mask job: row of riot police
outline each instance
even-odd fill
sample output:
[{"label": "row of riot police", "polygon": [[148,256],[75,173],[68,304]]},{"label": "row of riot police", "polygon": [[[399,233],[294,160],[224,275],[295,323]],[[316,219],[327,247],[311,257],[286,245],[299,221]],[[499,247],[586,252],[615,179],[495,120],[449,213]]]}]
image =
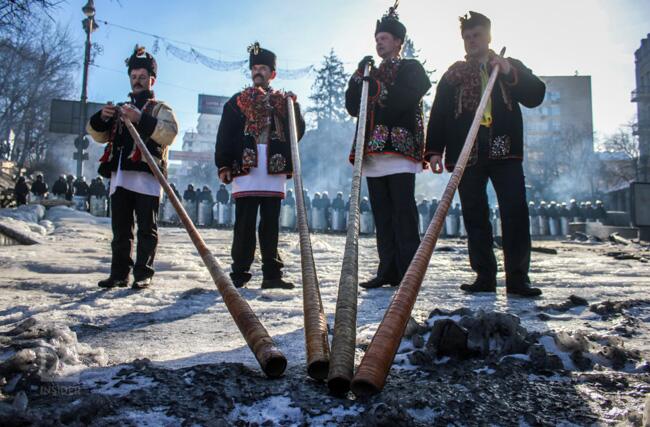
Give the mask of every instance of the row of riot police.
[{"label": "row of riot police", "polygon": [[[349,195],[347,201],[344,200],[342,192],[338,192],[334,199],[330,200],[327,192],[319,193],[315,193],[313,199],[310,199],[308,190],[304,190],[303,196],[307,215],[307,220],[310,230],[314,232],[323,232],[344,233],[347,229],[348,215],[350,200]],[[295,230],[297,226],[296,204],[294,195],[292,190],[288,190],[287,195],[282,204],[280,216],[280,225],[283,230]],[[374,219],[368,197],[363,197],[359,204],[360,212],[360,234],[374,234],[375,230]]]},{"label": "row of riot police", "polygon": [[[194,224],[207,227],[212,226],[225,227],[229,227],[234,224],[235,212],[235,204],[224,184],[222,184],[215,197],[209,187],[205,185],[200,189],[195,189],[193,184],[189,184],[181,197],[179,192],[173,183],[169,184],[176,196],[181,202],[184,209]],[[159,209],[159,221],[163,224],[172,225],[176,225],[180,222],[176,211],[167,195],[165,195]]]},{"label": "row of riot police", "polygon": [[44,182],[43,175],[39,174],[31,184],[31,189],[24,176],[18,178],[15,190],[15,196],[18,205],[29,203],[38,203],[44,200],[67,200],[74,203],[74,208],[81,211],[87,211],[96,216],[108,216],[108,192],[101,177],[94,178],[89,185],[86,181],[85,177],[81,176],[76,178],[72,175],[61,175],[53,184],[51,188]]},{"label": "row of riot police", "polygon": [[593,205],[590,201],[578,203],[573,198],[568,204],[563,202],[559,203],[552,201],[549,203],[542,201],[537,204],[533,201],[529,201],[530,231],[532,236],[565,236],[569,234],[569,223],[598,222],[604,223],[607,215],[606,209],[600,200],[596,201]]},{"label": "row of riot police", "polygon": [[[459,203],[455,203],[448,211],[442,226],[441,237],[466,237],[466,233],[462,213],[461,207]],[[433,198],[430,203],[427,199],[423,199],[418,205],[419,223],[419,230],[421,235],[424,235],[431,222],[438,207],[439,203],[437,199]]]}]

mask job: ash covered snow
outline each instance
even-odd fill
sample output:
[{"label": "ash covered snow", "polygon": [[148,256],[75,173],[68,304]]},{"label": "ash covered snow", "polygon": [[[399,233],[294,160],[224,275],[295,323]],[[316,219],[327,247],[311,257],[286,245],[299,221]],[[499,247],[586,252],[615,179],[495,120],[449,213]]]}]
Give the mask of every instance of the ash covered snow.
[{"label": "ash covered snow", "polygon": [[[3,386],[0,407],[0,424],[11,422],[111,425],[249,425],[356,425],[539,424],[641,424],[650,382],[647,361],[650,353],[650,302],[648,298],[650,264],[607,255],[622,248],[612,243],[535,242],[535,246],[558,250],[558,255],[533,252],[531,278],[545,293],[539,300],[507,298],[502,286],[495,295],[464,295],[457,285],[473,280],[464,240],[444,240],[439,243],[448,250],[434,252],[409,326],[383,393],[368,400],[340,399],[327,395],[327,387],[306,377],[301,289],[262,291],[259,258],[254,264],[254,279],[241,292],[290,362],[285,376],[278,380],[266,380],[231,317],[184,229],[161,228],[153,288],[139,292],[126,289],[104,291],[95,284],[110,273],[110,220],[60,206],[43,211],[34,207],[21,210],[1,210],[0,221],[39,237],[41,245],[0,247],[0,334]],[[312,240],[324,308],[332,327],[345,235],[314,234]],[[357,357],[358,364],[394,292],[394,287],[359,291]],[[525,345],[521,353],[507,348],[506,333],[472,336],[472,323],[482,315],[505,313]],[[279,240],[287,279],[300,285],[300,262],[296,233],[282,233]],[[229,268],[232,231],[208,229],[200,231],[225,270]],[[360,238],[359,280],[372,277],[377,265],[374,237]],[[445,331],[457,331],[456,339],[467,332],[473,353],[461,356],[440,351]],[[626,249],[647,257],[648,249],[637,245]],[[26,401],[16,398],[24,391]]]}]

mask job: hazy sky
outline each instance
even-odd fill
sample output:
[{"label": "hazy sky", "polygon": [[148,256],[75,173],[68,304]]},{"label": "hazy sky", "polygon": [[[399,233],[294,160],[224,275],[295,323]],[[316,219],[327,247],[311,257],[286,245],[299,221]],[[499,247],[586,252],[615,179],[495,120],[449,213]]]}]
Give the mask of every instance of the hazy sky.
[{"label": "hazy sky", "polygon": [[[433,78],[439,78],[448,66],[464,55],[458,28],[458,16],[470,10],[477,10],[489,16],[493,24],[493,48],[507,47],[508,55],[520,59],[538,75],[591,75],[595,131],[607,134],[634,117],[636,110],[629,97],[634,87],[634,52],[650,31],[650,0],[548,0],[536,2],[518,0],[467,1],[402,0],[398,10],[402,21],[430,69],[438,69]],[[205,55],[226,60],[247,59],[246,47],[255,40],[278,54],[279,68],[301,68],[319,62],[332,47],[345,63],[347,71],[351,73],[362,56],[374,53],[374,24],[392,2],[378,0],[278,1],[120,0],[95,0],[98,19],[200,46],[197,50]],[[198,64],[187,64],[161,50],[157,55],[160,76],[155,88],[157,97],[170,103],[177,113],[182,131],[196,127],[198,93],[231,96],[249,82],[241,72],[217,72]],[[125,100],[129,89],[124,62],[137,42],[151,49],[154,38],[102,24],[92,38],[104,48],[89,76],[89,100],[99,102]],[[70,27],[81,46],[84,36],[80,23],[84,1],[69,0],[52,15],[57,22]],[[313,76],[297,80],[282,80],[280,75],[274,86],[295,91],[304,104],[310,92]]]}]

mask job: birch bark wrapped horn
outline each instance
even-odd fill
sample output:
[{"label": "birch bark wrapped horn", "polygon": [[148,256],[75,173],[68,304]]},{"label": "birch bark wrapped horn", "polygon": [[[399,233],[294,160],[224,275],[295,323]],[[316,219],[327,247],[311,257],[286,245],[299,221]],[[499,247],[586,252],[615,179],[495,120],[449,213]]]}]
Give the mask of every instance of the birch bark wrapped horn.
[{"label": "birch bark wrapped horn", "polygon": [[293,99],[289,96],[287,100],[291,149],[297,216],[297,227],[299,235],[301,262],[303,298],[304,323],[307,361],[307,371],[309,376],[318,380],[325,380],[328,374],[330,353],[329,348],[327,322],[323,308],[316,268],[314,260],[307,219],[307,213],[304,200],[300,157],[298,149],[298,137]]},{"label": "birch bark wrapped horn", "polygon": [[247,301],[242,297],[234,286],[230,278],[221,267],[217,259],[211,252],[164,176],[133,125],[128,119],[124,117],[124,122],[142,156],[163,188],[202,259],[219,291],[227,308],[266,375],[272,379],[281,376],[286,368],[287,360],[276,346],[266,330],[254,313]]},{"label": "birch bark wrapped horn", "polygon": [[[393,361],[412,311],[431,257],[444,223],[448,211],[465,170],[469,157],[480,127],[480,121],[489,100],[499,72],[499,65],[493,69],[476,111],[474,118],[455,167],[430,224],[410,265],[383,318],[359,366],[355,376],[351,384],[351,388],[355,395],[363,397],[378,393],[383,389]],[[502,58],[506,49],[503,48],[500,54]]]},{"label": "birch bark wrapped horn", "polygon": [[331,393],[338,395],[346,393],[349,389],[353,374],[356,343],[357,298],[358,286],[358,244],[360,221],[359,204],[361,184],[361,173],[365,143],[365,137],[368,107],[368,101],[370,65],[366,64],[364,71],[364,80],[362,86],[361,101],[358,119],[350,202],[348,218],[346,241],[338,290],[330,367],[328,379],[328,386]]}]

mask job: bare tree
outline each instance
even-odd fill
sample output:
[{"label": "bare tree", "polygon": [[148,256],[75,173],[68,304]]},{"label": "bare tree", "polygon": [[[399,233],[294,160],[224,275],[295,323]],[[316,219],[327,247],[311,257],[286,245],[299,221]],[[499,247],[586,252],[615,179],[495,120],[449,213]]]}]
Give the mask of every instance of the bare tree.
[{"label": "bare tree", "polygon": [[597,161],[593,151],[593,136],[587,130],[574,127],[566,127],[555,132],[543,141],[543,145],[536,150],[529,150],[527,154],[526,171],[527,180],[531,183],[535,191],[545,198],[557,198],[562,199],[579,195],[590,197],[594,195],[596,188],[594,172],[597,168]]},{"label": "bare tree", "polygon": [[21,30],[25,23],[35,21],[43,14],[47,15],[50,11],[60,4],[64,2],[63,0],[4,0],[0,2],[0,30],[4,31]]},{"label": "bare tree", "polygon": [[25,29],[13,34],[0,37],[0,136],[6,137],[12,129],[15,134],[15,140],[9,157],[21,167],[43,160],[48,146],[54,142],[54,136],[48,133],[51,100],[57,98],[65,98],[72,95],[74,75],[78,58],[68,30],[53,26],[49,23],[41,21],[42,25],[38,31]]},{"label": "bare tree", "polygon": [[610,177],[607,181],[618,181],[611,184],[618,184],[640,180],[640,160],[639,142],[638,138],[634,133],[636,124],[631,122],[621,128],[613,134],[606,137],[603,141],[601,145],[602,150],[609,154],[608,159],[604,163],[604,171]]}]

